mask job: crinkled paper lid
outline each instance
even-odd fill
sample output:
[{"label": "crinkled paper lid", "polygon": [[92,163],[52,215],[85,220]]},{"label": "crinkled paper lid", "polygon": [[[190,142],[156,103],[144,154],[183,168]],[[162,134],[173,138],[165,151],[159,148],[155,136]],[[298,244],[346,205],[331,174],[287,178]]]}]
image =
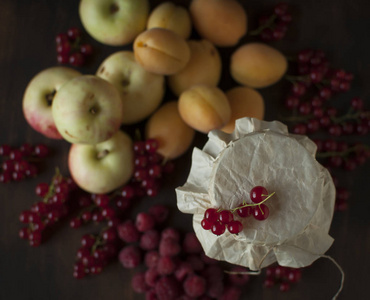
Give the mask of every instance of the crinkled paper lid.
[{"label": "crinkled paper lid", "polygon": [[[269,265],[276,261],[282,266],[297,267],[307,266],[326,252],[334,241],[328,234],[334,210],[335,188],[329,172],[315,160],[316,146],[308,137],[288,133],[286,126],[278,121],[266,122],[251,118],[237,119],[235,131],[230,135],[217,130],[209,133],[209,139],[203,149],[194,148],[190,173],[186,182],[183,186],[176,189],[178,207],[182,212],[194,214],[193,221],[194,230],[208,257],[240,265],[256,270]],[[226,232],[218,237],[200,226],[206,209],[211,208],[232,209],[239,206],[244,200],[250,203],[249,193],[252,188],[259,185],[264,186],[270,193],[276,192],[266,203],[270,211],[269,217],[263,221],[259,221],[252,217],[241,218],[234,213],[234,218],[242,222],[243,230],[238,235]]]}]

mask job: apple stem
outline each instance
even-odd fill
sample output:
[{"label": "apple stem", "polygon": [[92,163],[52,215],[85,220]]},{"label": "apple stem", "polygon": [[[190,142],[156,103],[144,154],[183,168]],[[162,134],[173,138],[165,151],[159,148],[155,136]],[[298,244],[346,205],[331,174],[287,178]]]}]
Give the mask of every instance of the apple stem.
[{"label": "apple stem", "polygon": [[109,152],[107,149],[103,149],[105,150],[100,151],[97,156],[98,159],[101,159],[105,157]]},{"label": "apple stem", "polygon": [[51,106],[53,101],[53,99],[56,93],[56,90],[55,89],[53,90],[45,96],[48,106]]}]

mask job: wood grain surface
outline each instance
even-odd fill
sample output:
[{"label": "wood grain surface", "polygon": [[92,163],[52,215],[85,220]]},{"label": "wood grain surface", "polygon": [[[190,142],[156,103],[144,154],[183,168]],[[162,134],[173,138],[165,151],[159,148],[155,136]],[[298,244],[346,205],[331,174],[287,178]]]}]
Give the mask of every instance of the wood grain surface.
[{"label": "wood grain surface", "polygon": [[[67,142],[48,139],[33,130],[24,119],[22,109],[22,99],[25,88],[32,77],[41,70],[56,65],[55,36],[73,26],[82,27],[78,14],[78,0],[0,0],[0,144],[18,146],[25,142],[34,144],[44,143],[52,149],[52,154],[42,166],[42,172],[38,177],[20,182],[0,185],[0,299],[8,300],[111,299],[144,299],[144,295],[134,294],[130,282],[133,271],[123,269],[119,263],[112,264],[99,275],[80,280],[74,279],[72,275],[74,258],[83,234],[97,230],[93,225],[74,230],[68,227],[68,220],[56,228],[54,233],[48,241],[38,248],[32,248],[17,236],[21,225],[17,219],[21,211],[30,207],[36,200],[34,189],[38,182],[50,180],[56,166],[68,175],[66,160],[69,146]],[[338,108],[344,108],[351,97],[358,96],[364,99],[368,110],[370,105],[370,58],[369,54],[370,2],[366,0],[310,0],[300,1],[289,0],[294,18],[286,37],[273,45],[290,57],[303,48],[321,49],[326,52],[332,65],[352,72],[355,76],[351,90],[337,100]],[[330,233],[336,240],[328,252],[342,267],[346,275],[344,289],[338,299],[368,299],[368,285],[370,262],[370,208],[369,161],[353,172],[339,172],[339,179],[351,192],[348,211],[335,213]],[[277,288],[267,289],[262,288],[263,276],[253,278],[245,288],[242,299],[331,299],[340,285],[340,273],[329,260],[320,259],[303,271],[303,281],[286,293],[280,293]],[[164,187],[157,197],[141,199],[132,210],[133,215],[155,203],[166,203],[172,208],[171,225],[184,230],[191,230],[191,217],[177,212],[174,188],[185,183],[191,162],[191,152],[176,160],[176,173],[164,182]],[[278,118],[283,99],[288,87],[286,81],[260,91],[266,100],[266,120],[273,120]],[[105,46],[86,36],[87,41],[93,45],[95,52],[92,62],[79,70],[85,74],[93,74],[102,60],[110,54],[124,48]],[[256,28],[258,16],[272,8],[276,1],[268,0],[240,1],[248,12],[250,28]],[[226,89],[236,85],[226,71],[219,87]],[[220,49],[226,67],[233,48]],[[193,145],[201,148],[207,137],[198,133]],[[369,142],[369,136],[362,137],[350,136],[342,140]],[[187,6],[190,1],[173,1]],[[150,1],[152,7],[163,1]],[[168,92],[165,100],[170,100],[173,96]],[[251,37],[244,37],[241,43],[249,41]]]}]

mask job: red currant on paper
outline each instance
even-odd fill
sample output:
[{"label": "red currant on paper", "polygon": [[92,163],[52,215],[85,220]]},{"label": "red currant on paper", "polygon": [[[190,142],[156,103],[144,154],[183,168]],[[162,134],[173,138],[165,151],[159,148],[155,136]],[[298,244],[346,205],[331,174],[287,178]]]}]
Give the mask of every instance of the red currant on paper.
[{"label": "red currant on paper", "polygon": [[265,187],[259,186],[255,186],[250,192],[250,196],[251,200],[255,203],[259,203],[266,199],[268,196],[268,192]]}]

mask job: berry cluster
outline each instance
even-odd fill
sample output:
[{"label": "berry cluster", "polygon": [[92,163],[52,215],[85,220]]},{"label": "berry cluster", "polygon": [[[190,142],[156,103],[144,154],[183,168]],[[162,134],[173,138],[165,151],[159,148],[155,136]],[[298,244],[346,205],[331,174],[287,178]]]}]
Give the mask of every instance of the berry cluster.
[{"label": "berry cluster", "polygon": [[81,43],[82,34],[81,30],[75,27],[73,27],[68,29],[66,33],[59,33],[56,37],[56,43],[57,59],[58,63],[63,64],[69,64],[75,66],[81,66],[85,64],[87,58],[91,56],[93,52],[93,47],[89,44]]},{"label": "berry cluster", "polygon": [[65,178],[57,171],[50,184],[44,182],[37,184],[35,191],[36,195],[43,199],[35,203],[32,206],[29,210],[24,210],[19,217],[20,222],[27,225],[27,227],[20,228],[19,235],[22,239],[28,240],[30,245],[36,247],[42,243],[45,231],[61,219],[66,217],[70,209],[68,201],[70,198],[70,193],[76,189],[75,183],[69,178]]},{"label": "berry cluster", "polygon": [[110,226],[102,231],[101,233],[96,235],[90,234],[86,234],[82,236],[81,241],[81,247],[78,249],[74,266],[73,276],[78,279],[84,278],[87,274],[93,275],[100,274],[104,268],[112,261],[117,257],[119,246],[116,228],[115,226]]},{"label": "berry cluster", "polygon": [[138,293],[145,294],[146,299],[228,299],[233,300],[239,299],[242,288],[249,280],[248,275],[240,275],[245,269],[238,266],[231,269],[239,275],[226,275],[218,262],[206,256],[196,236],[193,232],[182,234],[175,228],[165,226],[164,222],[168,219],[169,211],[167,207],[162,205],[154,205],[146,212],[139,213],[134,220],[127,220],[118,226],[118,235],[126,244],[119,253],[119,259],[123,267],[130,269],[137,268],[144,264],[146,268],[138,271],[131,280],[133,290]]},{"label": "berry cluster", "polygon": [[17,148],[13,148],[6,144],[0,146],[0,157],[2,158],[2,162],[0,166],[0,182],[5,183],[12,181],[20,181],[26,178],[33,177],[37,175],[38,171],[37,164],[36,166],[37,161],[48,156],[49,152],[48,147],[43,144],[39,144],[35,146],[26,143]]},{"label": "berry cluster", "polygon": [[132,194],[123,196],[119,193],[123,190],[117,190],[114,195],[98,194],[87,194],[80,196],[79,201],[79,207],[82,209],[77,216],[71,219],[70,223],[70,227],[75,229],[79,228],[83,225],[87,224],[91,222],[98,223],[106,222],[109,227],[117,226],[120,221],[120,215],[128,210],[128,208],[131,206]]},{"label": "berry cluster", "polygon": [[298,64],[297,67],[299,76],[285,76],[292,84],[289,95],[285,100],[285,107],[289,110],[293,112],[293,116],[284,120],[295,123],[291,131],[298,134],[311,134],[316,132],[322,130],[333,136],[340,136],[344,134],[351,134],[356,133],[362,135],[367,134],[369,127],[370,113],[364,109],[363,100],[357,97],[352,98],[350,102],[350,108],[346,113],[339,115],[337,109],[331,105],[329,100],[339,93],[349,91],[353,75],[343,70],[334,69],[329,67],[328,61],[324,52],[319,50],[306,49],[298,53],[297,60]]},{"label": "berry cluster", "polygon": [[205,211],[203,220],[201,221],[201,225],[203,229],[207,230],[211,230],[212,233],[216,235],[221,235],[225,232],[227,228],[230,233],[235,234],[240,233],[243,229],[243,224],[239,221],[234,219],[233,213],[237,212],[238,216],[242,218],[248,217],[252,215],[255,219],[261,221],[267,219],[269,215],[269,210],[268,206],[263,203],[264,202],[274,195],[274,193],[269,194],[265,187],[259,186],[255,186],[250,192],[250,198],[254,204],[248,204],[244,202],[239,205],[235,208],[231,210],[225,210],[210,208]]},{"label": "berry cluster", "polygon": [[280,40],[285,37],[288,27],[292,20],[292,16],[289,11],[289,7],[287,3],[277,3],[274,8],[272,14],[266,15],[259,18],[259,27],[255,30],[249,33],[253,36],[259,36],[263,41],[267,42],[276,41]]},{"label": "berry cluster", "polygon": [[285,292],[290,290],[291,285],[300,281],[302,276],[302,269],[298,269],[294,268],[279,266],[271,266],[273,267],[268,267],[266,270],[266,277],[264,281],[264,285],[266,288],[270,288],[278,284],[279,284],[280,290],[280,291]]},{"label": "berry cluster", "polygon": [[171,173],[173,170],[173,163],[170,161],[165,162],[162,156],[157,153],[158,145],[158,141],[154,139],[150,139],[146,140],[134,141],[134,151],[135,155],[134,162],[135,169],[134,171],[133,178],[129,185],[135,189],[138,194],[142,196],[145,195],[151,196],[153,197],[157,195],[161,184],[161,179],[164,173]]},{"label": "berry cluster", "polygon": [[326,167],[330,169],[335,168],[342,168],[348,171],[352,171],[359,166],[363,165],[370,156],[370,151],[369,147],[361,143],[357,143],[352,145],[348,143],[341,141],[337,141],[333,139],[319,140],[321,139],[313,139],[317,146],[317,152],[318,150],[317,158],[323,161],[323,163]]}]

